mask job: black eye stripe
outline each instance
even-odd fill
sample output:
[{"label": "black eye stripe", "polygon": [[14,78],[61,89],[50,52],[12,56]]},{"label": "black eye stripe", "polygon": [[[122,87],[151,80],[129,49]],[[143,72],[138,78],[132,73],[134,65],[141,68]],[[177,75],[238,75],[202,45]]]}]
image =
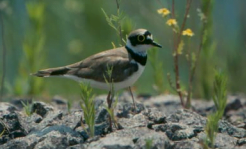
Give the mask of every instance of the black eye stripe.
[{"label": "black eye stripe", "polygon": [[[141,35],[142,34],[136,34],[128,37],[128,38],[130,41],[132,45],[133,46],[147,44],[151,44],[152,42],[152,40],[147,38],[147,37],[152,35],[151,34],[149,31],[146,31],[145,33]],[[139,38],[141,38],[144,37],[144,40],[139,40]],[[141,36],[143,37],[140,37]]]}]

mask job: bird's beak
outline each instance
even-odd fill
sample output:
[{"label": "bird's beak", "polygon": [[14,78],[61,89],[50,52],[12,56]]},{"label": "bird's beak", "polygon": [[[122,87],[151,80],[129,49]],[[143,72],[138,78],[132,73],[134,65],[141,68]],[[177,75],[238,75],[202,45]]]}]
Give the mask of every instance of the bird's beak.
[{"label": "bird's beak", "polygon": [[154,41],[152,43],[153,46],[157,47],[162,48],[162,46]]}]

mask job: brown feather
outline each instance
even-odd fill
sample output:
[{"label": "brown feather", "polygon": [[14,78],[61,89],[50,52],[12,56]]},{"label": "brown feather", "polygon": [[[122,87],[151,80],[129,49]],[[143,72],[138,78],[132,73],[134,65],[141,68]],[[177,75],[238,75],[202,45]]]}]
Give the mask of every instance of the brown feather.
[{"label": "brown feather", "polygon": [[112,67],[113,67],[112,77],[114,82],[119,82],[124,80],[129,76],[138,70],[138,66],[137,63],[135,63],[131,62],[131,58],[128,53],[124,46],[116,49],[104,51],[97,54],[91,56],[79,62],[69,65],[63,67],[53,68],[41,70],[39,71],[35,74],[34,75],[39,77],[58,76],[69,75],[79,77],[79,78],[90,79],[101,82],[106,82],[104,77],[105,75],[108,81],[109,79],[106,73],[107,69],[107,66]]}]

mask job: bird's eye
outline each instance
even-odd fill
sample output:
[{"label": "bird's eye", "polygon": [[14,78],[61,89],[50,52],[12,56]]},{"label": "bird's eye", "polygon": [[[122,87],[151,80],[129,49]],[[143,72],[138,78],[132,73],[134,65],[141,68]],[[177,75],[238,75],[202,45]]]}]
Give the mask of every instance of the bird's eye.
[{"label": "bird's eye", "polygon": [[138,35],[138,40],[139,42],[143,42],[145,40],[145,36],[143,35]]}]

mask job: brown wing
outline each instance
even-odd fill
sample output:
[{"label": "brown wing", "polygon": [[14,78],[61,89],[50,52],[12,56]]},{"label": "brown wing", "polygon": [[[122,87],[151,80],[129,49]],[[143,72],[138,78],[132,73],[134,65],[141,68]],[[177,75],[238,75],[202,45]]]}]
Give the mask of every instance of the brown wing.
[{"label": "brown wing", "polygon": [[118,49],[106,51],[95,55],[90,57],[79,63],[66,67],[71,69],[66,73],[68,74],[76,76],[83,78],[95,80],[101,82],[105,82],[105,80],[104,75],[109,82],[111,80],[110,79],[107,73],[108,68],[112,68],[112,78],[114,82],[118,82],[124,80],[130,75],[138,70],[138,66],[137,63],[134,63],[130,61],[127,51],[123,48],[118,48]]},{"label": "brown wing", "polygon": [[124,80],[130,75],[138,70],[138,66],[137,63],[132,63],[130,57],[129,59],[128,53],[124,47],[122,47],[117,49],[105,51],[91,56],[82,61],[79,62],[74,64],[62,67],[54,68],[47,69],[39,71],[35,74],[33,74],[40,77],[51,76],[72,75],[79,77],[87,79],[90,79],[102,82],[106,82],[105,81],[104,75],[106,77],[108,81],[110,80],[106,72],[109,68],[113,68],[112,74],[112,78],[114,82],[118,82]]}]

